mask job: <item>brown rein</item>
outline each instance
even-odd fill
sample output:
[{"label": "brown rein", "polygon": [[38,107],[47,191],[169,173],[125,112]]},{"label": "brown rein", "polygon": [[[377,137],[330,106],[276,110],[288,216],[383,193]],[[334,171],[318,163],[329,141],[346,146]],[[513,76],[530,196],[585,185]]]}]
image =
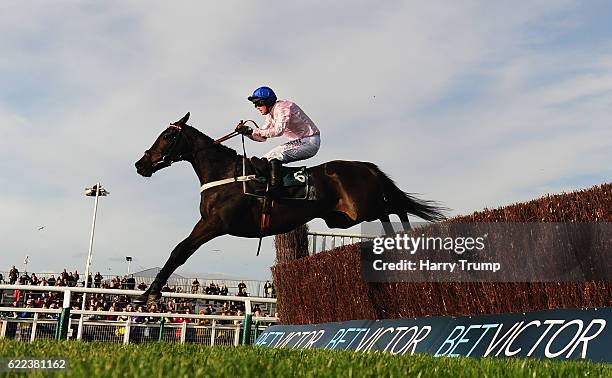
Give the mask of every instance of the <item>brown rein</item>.
[{"label": "brown rein", "polygon": [[[219,144],[240,134],[236,131],[234,131],[230,133],[225,135],[220,138],[215,140],[213,143],[215,144]],[[256,122],[252,120],[248,120],[244,121],[241,120],[238,125],[238,126],[242,125],[246,125],[246,123],[251,122],[256,128],[260,128],[259,127]]]}]

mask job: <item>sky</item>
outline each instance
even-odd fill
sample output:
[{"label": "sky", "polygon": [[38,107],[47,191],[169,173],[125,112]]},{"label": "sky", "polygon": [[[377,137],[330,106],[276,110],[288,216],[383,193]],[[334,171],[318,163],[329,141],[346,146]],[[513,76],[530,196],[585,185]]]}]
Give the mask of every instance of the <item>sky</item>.
[{"label": "sky", "polygon": [[[313,165],[336,159],[372,161],[392,177],[403,190],[446,205],[453,216],[612,181],[612,7],[607,1],[452,1],[310,1],[306,2],[93,1],[0,1],[0,272],[16,265],[21,271],[26,254],[29,258],[28,271],[85,270],[94,200],[84,196],[83,189],[99,181],[111,194],[99,201],[91,270],[109,274],[125,274],[125,256],[133,256],[132,271],[163,265],[173,247],[189,233],[199,217],[199,183],[189,163],[177,163],[147,179],[136,174],[134,164],[162,130],[190,110],[190,124],[214,138],[228,133],[240,119],[263,119],[246,99],[258,85],[272,86],[280,98],[295,101],[321,129],[322,141],[320,152],[304,164]],[[203,245],[178,272],[221,273],[252,279],[268,279],[275,255],[272,238],[265,238],[261,255],[256,257],[257,240],[225,236]],[[258,156],[284,141],[278,137],[264,143],[248,142],[247,153]],[[311,230],[328,231],[321,219],[309,223]],[[241,148],[237,138],[225,143],[234,149]]]}]

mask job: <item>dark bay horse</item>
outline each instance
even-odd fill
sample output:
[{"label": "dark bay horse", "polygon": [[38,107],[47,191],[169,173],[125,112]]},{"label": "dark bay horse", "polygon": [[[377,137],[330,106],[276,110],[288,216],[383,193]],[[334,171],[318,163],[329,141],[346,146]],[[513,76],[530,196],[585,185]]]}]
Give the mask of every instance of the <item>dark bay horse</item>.
[{"label": "dark bay horse", "polygon": [[[385,223],[390,221],[389,214],[396,214],[405,226],[409,227],[408,213],[429,221],[435,221],[445,219],[441,208],[432,202],[418,199],[409,195],[398,188],[391,179],[374,164],[366,162],[335,160],[308,169],[317,195],[316,200],[274,200],[270,209],[269,225],[264,234],[273,235],[288,232],[315,218],[322,218],[330,228],[347,228],[365,221],[379,220]],[[240,237],[259,238],[262,232],[260,221],[262,206],[259,198],[243,194],[243,182],[234,182],[207,189],[201,193],[200,206],[201,219],[197,222],[190,234],[173,249],[169,258],[148,289],[138,300],[150,303],[160,298],[160,290],[172,273],[180,266],[203,244],[216,237],[227,234]],[[153,173],[178,161],[188,161],[192,165],[201,185],[219,180],[235,177],[237,165],[242,171],[242,156],[231,148],[215,143],[212,139],[186,123],[189,118],[188,114],[171,125],[159,135],[153,144],[135,164],[138,174],[149,178]],[[247,166],[247,174],[253,173],[252,167]]]}]

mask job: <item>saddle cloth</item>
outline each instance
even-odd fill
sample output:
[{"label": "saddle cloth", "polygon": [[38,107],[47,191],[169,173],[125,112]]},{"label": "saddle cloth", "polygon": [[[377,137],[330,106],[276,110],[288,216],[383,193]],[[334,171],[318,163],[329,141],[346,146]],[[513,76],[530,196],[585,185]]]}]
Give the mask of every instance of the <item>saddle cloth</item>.
[{"label": "saddle cloth", "polygon": [[[307,170],[305,166],[297,167],[290,167],[282,166],[281,170],[282,184],[280,191],[282,199],[295,199],[310,200],[315,199],[314,187],[311,184],[311,173]],[[250,181],[245,184],[245,194],[263,197],[266,195],[267,187],[270,176],[270,168],[267,160],[254,157],[249,159],[250,164],[253,168],[256,175],[262,180],[256,181]]]}]

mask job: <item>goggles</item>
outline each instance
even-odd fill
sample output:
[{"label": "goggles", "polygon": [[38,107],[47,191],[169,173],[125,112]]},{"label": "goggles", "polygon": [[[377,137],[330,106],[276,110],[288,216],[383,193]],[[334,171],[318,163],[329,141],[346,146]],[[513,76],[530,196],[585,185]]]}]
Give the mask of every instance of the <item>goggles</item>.
[{"label": "goggles", "polygon": [[253,102],[254,106],[257,107],[262,106],[266,106],[266,101],[263,99],[258,99],[254,101]]}]

